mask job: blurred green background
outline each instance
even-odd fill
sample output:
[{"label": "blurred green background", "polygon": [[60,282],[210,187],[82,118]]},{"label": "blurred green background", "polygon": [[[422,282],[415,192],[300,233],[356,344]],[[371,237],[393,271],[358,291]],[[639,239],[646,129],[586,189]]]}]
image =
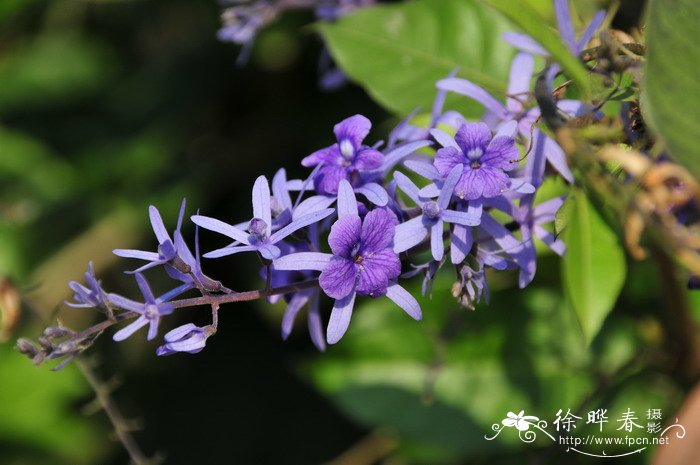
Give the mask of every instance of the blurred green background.
[{"label": "blurred green background", "polygon": [[[213,0],[84,1],[6,0],[0,2],[0,274],[11,278],[26,297],[20,324],[0,345],[0,464],[116,464],[128,461],[103,414],[85,415],[92,393],[74,365],[54,374],[47,366],[37,368],[12,349],[17,336],[35,337],[68,296],[67,281],[80,278],[91,259],[108,290],[134,297],[137,287],[121,272],[134,266],[111,255],[112,248],[153,247],[147,205],[157,204],[167,224],[174,224],[180,200],[187,196],[189,208],[233,222],[248,216],[250,186],[260,173],[270,176],[282,165],[293,178],[304,174],[298,160],[330,142],[332,124],[359,111],[374,120],[373,140],[381,139],[396,120],[354,85],[329,94],[318,90],[317,59],[322,45],[307,27],[312,15],[301,11],[288,14],[259,37],[248,65],[236,68],[237,47],[216,42],[220,8]],[[516,293],[517,276],[506,273],[491,277],[491,303],[466,312],[451,297],[449,271],[436,283],[432,300],[421,299],[426,319],[418,325],[385,300],[361,302],[344,341],[320,356],[311,346],[301,320],[290,341],[283,343],[278,336],[282,305],[234,304],[222,308],[220,330],[201,354],[155,358],[156,341],[147,344],[140,336],[116,345],[105,335],[91,351],[103,379],[120,378],[114,396],[128,417],[137,419],[144,429],[134,434],[147,453],[163,452],[167,463],[316,464],[339,458],[334,464],[437,464],[596,463],[594,459],[566,453],[541,441],[527,446],[507,431],[493,443],[483,439],[508,411],[522,411],[552,421],[559,408],[580,412],[606,406],[613,416],[630,407],[642,415],[650,408],[660,408],[668,419],[681,402],[690,382],[673,362],[676,353],[657,269],[651,262],[632,265],[623,294],[590,347],[586,347],[573,313],[560,290],[558,257],[542,255],[534,285]],[[260,287],[255,261],[238,256],[205,264],[207,272],[237,291]],[[67,325],[78,328],[91,324],[93,314],[62,308],[58,314]],[[163,328],[187,322],[204,323],[209,316],[195,309],[166,319]],[[625,2],[616,21],[624,28],[639,18],[626,7],[637,2]],[[607,463],[647,463],[648,452]],[[148,276],[160,292],[170,285],[158,272]],[[219,239],[204,235],[203,250],[221,245]],[[552,15],[544,2],[537,2],[545,15]]]}]

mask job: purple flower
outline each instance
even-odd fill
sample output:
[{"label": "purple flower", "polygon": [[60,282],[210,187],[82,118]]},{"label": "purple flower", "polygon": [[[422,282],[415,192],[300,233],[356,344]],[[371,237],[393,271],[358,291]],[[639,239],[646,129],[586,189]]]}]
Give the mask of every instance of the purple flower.
[{"label": "purple flower", "polygon": [[218,40],[226,42],[231,42],[241,45],[247,46],[251,44],[261,29],[275,18],[278,13],[278,8],[267,0],[257,0],[249,4],[243,4],[235,5],[224,10],[221,16],[223,22],[223,26],[218,32]]},{"label": "purple flower", "polygon": [[211,325],[203,328],[190,323],[188,323],[172,330],[164,335],[165,344],[159,347],[156,352],[159,356],[171,355],[178,352],[197,353],[201,351],[205,346],[207,338],[212,335],[215,331]]},{"label": "purple flower", "polygon": [[[296,317],[304,306],[308,304],[307,322],[310,336],[315,346],[321,351],[325,351],[325,341],[319,305],[319,288],[311,288],[282,295],[276,295],[267,297],[268,302],[275,303],[283,297],[287,304],[282,321],[281,330],[283,340],[287,340],[293,328]],[[304,281],[314,277],[311,272],[296,270],[292,271],[278,270],[273,263],[269,269],[271,276],[271,286],[276,288]],[[282,247],[283,256],[296,252],[307,252],[310,248],[304,244]],[[261,274],[263,278],[267,279],[268,267],[262,267]]]},{"label": "purple flower", "polygon": [[394,172],[394,178],[397,184],[421,209],[421,214],[397,226],[394,238],[394,252],[399,253],[409,249],[421,243],[427,237],[429,230],[431,235],[431,249],[433,258],[438,261],[442,259],[444,254],[443,231],[445,222],[459,224],[466,226],[473,226],[479,224],[480,218],[469,213],[448,209],[455,187],[463,172],[463,165],[459,164],[454,166],[448,175],[439,193],[437,201],[420,197],[419,188],[406,176],[399,172]]},{"label": "purple flower", "polygon": [[359,173],[375,170],[381,167],[384,157],[380,152],[368,146],[361,144],[371,129],[371,122],[365,117],[361,115],[356,115],[346,119],[335,125],[334,130],[337,139],[337,143],[313,153],[302,160],[302,165],[306,167],[312,167],[323,164],[317,172],[313,180],[316,191],[320,194],[337,194],[340,181],[347,180],[355,187],[359,181]]},{"label": "purple flower", "polygon": [[[498,221],[488,212],[484,212],[482,216],[482,221],[478,228],[478,235],[473,239],[469,239],[479,243],[483,246],[491,238],[494,243],[500,247],[500,251],[508,254],[520,269],[519,285],[522,289],[529,284],[534,276],[536,265],[536,255],[533,247],[528,246],[532,240],[522,240],[515,237],[503,224]],[[496,263],[490,262],[486,262],[489,266],[497,267]],[[501,257],[491,257],[499,261]]]},{"label": "purple flower", "polygon": [[[597,11],[578,40],[576,40],[573,22],[569,8],[568,0],[554,0],[554,5],[557,27],[564,42],[571,52],[577,56],[583,51],[595,33],[602,24],[605,18],[605,12],[602,10]],[[503,36],[504,40],[513,46],[519,49],[536,55],[545,56],[549,56],[549,52],[540,44],[528,35],[511,32],[506,32]]]},{"label": "purple flower", "polygon": [[375,297],[385,294],[390,280],[397,278],[401,270],[401,265],[397,254],[392,250],[391,245],[397,220],[391,210],[377,209],[368,213],[363,222],[358,215],[341,218],[333,225],[328,239],[333,255],[329,263],[322,272],[319,279],[320,286],[331,298],[342,299],[354,291],[360,294]]},{"label": "purple flower", "polygon": [[[432,144],[427,140],[417,140],[393,147],[383,158],[381,165],[372,171],[364,171],[358,174],[352,187],[354,192],[363,196],[372,204],[383,207],[389,203],[389,196],[385,188],[380,184],[386,177],[391,169],[398,163],[418,150]],[[301,202],[294,210],[293,218],[297,218],[330,206],[337,200],[337,193],[313,195]],[[307,183],[300,181],[289,181],[290,190],[298,190],[303,192]],[[321,171],[325,165],[319,163],[312,174],[311,179],[315,178],[317,173]]]},{"label": "purple flower", "polygon": [[141,315],[132,323],[115,333],[113,337],[114,341],[121,341],[127,338],[144,326],[148,324],[149,328],[147,339],[152,340],[157,334],[158,326],[161,315],[167,315],[173,312],[173,306],[166,302],[191,288],[186,284],[172,290],[160,297],[156,299],[153,294],[144,276],[140,273],[135,273],[135,278],[144,298],[145,302],[142,304],[116,294],[108,294],[109,301],[116,307],[137,313]]},{"label": "purple flower", "polygon": [[[574,56],[578,57],[590,41],[595,33],[601,26],[605,18],[605,10],[600,10],[595,14],[590,22],[586,27],[580,38],[576,40],[573,20],[570,13],[568,0],[554,0],[554,5],[557,27],[564,42]],[[532,54],[548,57],[549,53],[544,47],[531,37],[525,34],[510,32],[506,32],[503,36],[504,40],[516,48]],[[548,68],[546,72],[546,83],[551,90],[555,78],[561,69],[559,65],[555,63]]]},{"label": "purple flower", "polygon": [[207,258],[215,258],[247,251],[256,251],[267,260],[273,260],[281,255],[281,251],[275,244],[279,242],[296,231],[319,221],[330,215],[334,210],[328,208],[310,213],[293,221],[276,232],[271,233],[272,222],[271,199],[268,181],[264,176],[259,176],[255,182],[252,193],[253,203],[253,217],[249,223],[247,232],[237,227],[207,216],[196,215],[192,216],[192,221],[203,228],[223,234],[238,242],[234,245],[215,250],[204,255]]},{"label": "purple flower", "polygon": [[375,297],[385,295],[396,303],[415,319],[421,319],[420,308],[416,300],[404,289],[393,281],[399,276],[401,267],[399,258],[392,248],[392,242],[397,219],[393,213],[385,209],[376,209],[369,212],[363,221],[358,214],[357,203],[351,186],[346,180],[342,180],[339,187],[338,198],[338,221],[332,226],[329,238],[332,254],[305,252],[287,255],[275,260],[274,265],[279,270],[295,270],[304,269],[322,271],[318,282],[325,293],[336,300],[330,318],[327,330],[327,339],[330,344],[338,342],[347,330],[357,294]]},{"label": "purple flower", "polygon": [[100,281],[96,279],[92,262],[89,262],[87,271],[84,275],[87,287],[75,281],[70,281],[69,286],[74,292],[73,298],[76,302],[66,302],[66,305],[75,308],[97,308],[103,310],[108,310],[109,308],[107,296],[101,285]]},{"label": "purple flower", "polygon": [[[148,261],[149,263],[133,271],[134,272],[141,272],[153,267],[164,264],[171,264],[178,267],[178,252],[173,240],[170,236],[166,229],[158,209],[152,205],[149,208],[149,215],[152,227],[159,243],[158,248],[158,252],[153,252],[128,249],[116,249],[112,252],[118,256],[126,258],[134,258]],[[175,234],[179,233],[181,227],[186,205],[186,199],[183,199],[180,210]]]},{"label": "purple flower", "polygon": [[315,8],[316,18],[327,21],[334,21],[358,9],[376,4],[376,0],[319,0]]},{"label": "purple flower", "polygon": [[504,136],[497,136],[492,139],[491,131],[485,123],[466,123],[459,128],[455,136],[455,143],[438,150],[435,157],[434,165],[441,176],[446,177],[455,166],[460,164],[464,165],[462,174],[454,189],[455,195],[461,199],[472,200],[494,197],[508,190],[511,185],[511,179],[503,172],[512,170],[517,167],[519,152],[512,137]]},{"label": "purple flower", "polygon": [[454,295],[462,306],[473,310],[480,301],[483,296],[488,304],[489,296],[489,289],[486,279],[484,263],[476,258],[476,265],[472,265],[465,263],[459,266],[458,271],[458,280],[454,285],[452,290]]},{"label": "purple flower", "polygon": [[[424,140],[430,138],[430,131],[441,123],[455,128],[466,121],[463,115],[455,111],[443,111],[445,102],[447,95],[447,90],[438,88],[433,103],[430,120],[428,127],[417,126],[410,124],[418,112],[417,108],[405,118],[390,132],[388,139],[388,147],[393,148],[401,141],[409,141]],[[455,69],[447,75],[448,78],[454,77],[459,69]]]},{"label": "purple flower", "polygon": [[523,205],[516,207],[512,202],[508,201],[508,208],[503,208],[499,205],[497,208],[511,215],[514,220],[520,224],[523,235],[523,242],[530,240],[533,236],[539,239],[553,251],[560,256],[564,254],[566,250],[566,246],[562,240],[543,227],[544,224],[553,222],[557,212],[564,203],[565,196],[554,198],[533,207],[529,205]]},{"label": "purple flower", "polygon": [[167,266],[166,271],[169,276],[202,291],[209,292],[219,292],[230,293],[231,290],[223,286],[221,282],[208,277],[202,270],[200,253],[199,248],[199,226],[195,227],[195,255],[193,255],[186,243],[180,231],[175,231],[175,243],[181,260],[188,272],[184,273],[180,272],[177,268]]},{"label": "purple flower", "polygon": [[273,230],[278,229],[287,225],[292,221],[292,213],[294,208],[290,194],[289,183],[286,177],[286,169],[280,168],[273,177],[272,184],[271,211],[273,219]]},{"label": "purple flower", "polygon": [[282,321],[282,337],[285,341],[291,333],[296,317],[301,309],[308,304],[307,322],[310,338],[319,351],[325,351],[326,347],[323,332],[323,326],[320,311],[319,303],[320,295],[319,290],[317,288],[300,291],[292,294],[289,298]]},{"label": "purple flower", "polygon": [[489,202],[490,206],[510,215],[519,225],[521,240],[516,239],[499,223],[489,217],[489,221],[487,233],[493,237],[497,237],[502,247],[509,253],[520,268],[520,274],[519,281],[520,287],[524,287],[534,278],[536,270],[536,253],[534,238],[538,238],[553,251],[560,256],[564,254],[566,247],[562,240],[546,229],[543,225],[554,221],[556,213],[564,202],[564,197],[556,197],[533,207],[533,196],[529,196],[521,200],[519,207],[509,199],[502,198]]},{"label": "purple flower", "polygon": [[[544,172],[546,159],[568,182],[573,182],[573,176],[567,164],[565,153],[553,140],[537,129],[532,128],[540,115],[540,110],[531,97],[530,87],[534,66],[534,58],[526,53],[519,53],[514,58],[511,65],[506,104],[502,103],[479,86],[467,80],[458,78],[447,78],[437,82],[438,89],[454,92],[468,97],[482,104],[488,110],[482,119],[493,129],[498,129],[512,121],[516,121],[519,134],[527,140],[534,134],[533,149],[527,160],[525,169],[528,182],[536,186],[540,186]],[[579,101],[563,99],[557,102],[558,109],[570,116],[581,116],[590,111],[591,107]],[[433,136],[439,136],[441,131],[435,130]]]}]

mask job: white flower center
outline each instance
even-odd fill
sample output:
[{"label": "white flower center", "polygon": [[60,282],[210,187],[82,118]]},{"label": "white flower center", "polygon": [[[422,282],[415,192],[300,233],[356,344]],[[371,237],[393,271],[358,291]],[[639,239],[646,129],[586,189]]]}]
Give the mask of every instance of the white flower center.
[{"label": "white flower center", "polygon": [[440,208],[435,201],[428,201],[423,205],[422,210],[424,215],[431,219],[438,217],[440,213]]},{"label": "white flower center", "polygon": [[339,144],[341,153],[344,158],[348,160],[352,159],[354,155],[354,148],[350,140],[344,139]]},{"label": "white flower center", "polygon": [[144,315],[147,319],[151,320],[156,318],[159,314],[158,308],[156,305],[150,304],[145,307]]},{"label": "white flower center", "polygon": [[466,153],[468,159],[473,161],[477,160],[482,157],[484,151],[480,148],[473,148]]}]

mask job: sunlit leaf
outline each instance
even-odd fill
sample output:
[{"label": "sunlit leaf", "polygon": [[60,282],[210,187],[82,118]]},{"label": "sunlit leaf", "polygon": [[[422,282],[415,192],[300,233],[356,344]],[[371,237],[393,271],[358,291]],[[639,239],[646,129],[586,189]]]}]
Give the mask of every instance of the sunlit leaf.
[{"label": "sunlit leaf", "polygon": [[700,2],[693,0],[652,0],[649,6],[647,28],[647,38],[648,50],[644,85],[646,101],[642,108],[647,119],[665,142],[672,156],[691,170],[695,176],[700,176],[700,147],[697,136],[700,132],[700,107],[698,103],[700,96],[700,45],[697,40],[697,28],[700,23]]},{"label": "sunlit leaf", "polygon": [[[456,68],[460,68],[459,75],[482,86],[498,95],[505,93],[505,80],[513,50],[500,38],[506,29],[505,24],[495,12],[483,7],[473,0],[419,0],[410,2],[364,9],[333,24],[322,24],[318,26],[337,61],[348,75],[366,89],[371,96],[388,109],[399,114],[406,114],[419,107],[429,110],[435,95],[435,82]],[[482,107],[464,102],[460,109],[476,116],[483,112]]]},{"label": "sunlit leaf", "polygon": [[572,202],[567,208],[566,228],[563,235],[568,250],[562,262],[562,274],[565,292],[577,315],[585,340],[589,343],[595,337],[608,314],[612,311],[625,279],[626,273],[626,265],[624,251],[616,235],[605,222],[589,201],[582,190],[574,189],[571,194]]}]

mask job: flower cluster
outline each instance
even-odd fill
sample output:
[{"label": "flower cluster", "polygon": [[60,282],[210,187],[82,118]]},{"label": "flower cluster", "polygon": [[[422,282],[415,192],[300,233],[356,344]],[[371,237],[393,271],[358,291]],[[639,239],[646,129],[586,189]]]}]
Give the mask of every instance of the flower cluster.
[{"label": "flower cluster", "polygon": [[[530,284],[536,272],[535,238],[561,256],[566,248],[549,227],[563,202],[562,196],[539,201],[537,194],[546,176],[561,176],[565,181],[574,182],[563,151],[538,124],[540,113],[530,90],[535,63],[532,53],[520,52],[513,59],[507,93],[502,101],[480,87],[453,74],[437,82],[437,94],[428,127],[417,127],[407,118],[391,132],[387,144],[366,142],[373,124],[365,117],[357,114],[335,124],[333,143],[306,156],[300,164],[310,170],[304,179],[287,179],[286,170],[280,169],[269,182],[265,176],[258,177],[252,188],[252,218],[230,223],[200,213],[190,217],[195,226],[194,255],[181,234],[187,205],[183,201],[176,227],[171,236],[154,206],[148,210],[158,245],[156,251],[114,250],[118,256],[147,262],[132,273],[143,296],[142,303],[105,291],[90,269],[86,275],[87,286],[75,282],[69,283],[75,294],[71,306],[95,308],[107,315],[105,322],[78,334],[66,329],[51,336],[68,338],[76,348],[112,324],[134,320],[114,334],[114,340],[122,341],[148,325],[147,339],[156,338],[161,319],[180,308],[206,304],[212,309],[212,323],[202,328],[189,323],[169,331],[157,355],[200,351],[217,329],[220,304],[262,298],[273,302],[284,300],[287,306],[282,323],[282,336],[287,338],[302,307],[308,307],[309,336],[320,350],[339,341],[348,329],[357,298],[389,298],[412,319],[421,320],[420,304],[404,283],[419,274],[423,275],[422,294],[429,294],[433,280],[443,268],[452,267],[458,278],[452,290],[459,303],[471,309],[488,296],[487,270],[517,270],[520,288]],[[266,286],[260,291],[234,292],[203,273],[198,241],[200,228],[228,237],[232,243],[202,255],[209,260],[249,251],[259,257]],[[457,112],[443,109],[447,92],[454,92],[483,104],[485,111],[480,121],[469,121]],[[57,345],[46,340],[41,348],[23,341],[24,351],[36,359],[73,355],[64,341]],[[143,273],[159,266],[178,284],[158,298],[153,293]],[[558,100],[558,107],[564,117],[595,116],[592,109],[577,100]],[[598,20],[576,44],[572,30],[562,31],[576,53],[593,34]],[[248,37],[246,28],[227,32],[232,37]],[[199,296],[176,300],[184,292],[196,292]],[[325,329],[323,309],[332,308]],[[261,11],[271,2],[255,2]],[[561,13],[564,1],[555,0]]]}]

